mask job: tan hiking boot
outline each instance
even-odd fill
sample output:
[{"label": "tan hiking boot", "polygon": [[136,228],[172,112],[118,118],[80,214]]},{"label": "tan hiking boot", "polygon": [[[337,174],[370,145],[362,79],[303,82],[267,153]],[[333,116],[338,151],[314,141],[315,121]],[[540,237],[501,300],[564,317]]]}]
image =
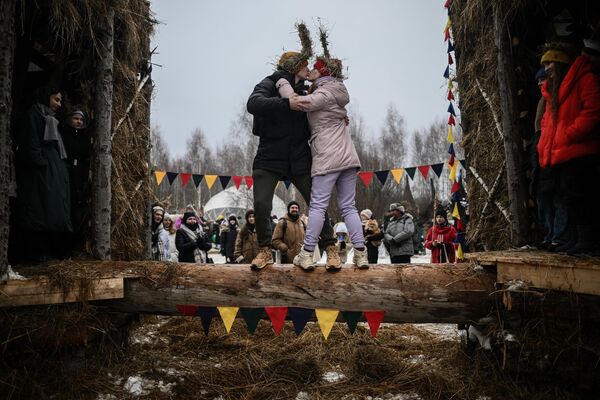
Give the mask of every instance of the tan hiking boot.
[{"label": "tan hiking boot", "polygon": [[340,257],[335,246],[334,245],[330,245],[326,247],[327,260],[326,263],[326,269],[330,271],[340,270],[342,265]]},{"label": "tan hiking boot", "polygon": [[367,269],[370,267],[369,266],[366,247],[363,251],[359,251],[358,249],[354,248],[353,262],[356,266],[357,268],[362,269]]},{"label": "tan hiking boot", "polygon": [[302,247],[301,251],[294,257],[293,262],[294,265],[299,267],[306,271],[310,271],[314,270],[315,266],[313,259],[314,251],[312,252],[307,251]]},{"label": "tan hiking boot", "polygon": [[259,248],[257,256],[253,259],[251,264],[251,268],[260,270],[269,265],[272,265],[273,263],[271,248],[268,246],[263,246]]}]

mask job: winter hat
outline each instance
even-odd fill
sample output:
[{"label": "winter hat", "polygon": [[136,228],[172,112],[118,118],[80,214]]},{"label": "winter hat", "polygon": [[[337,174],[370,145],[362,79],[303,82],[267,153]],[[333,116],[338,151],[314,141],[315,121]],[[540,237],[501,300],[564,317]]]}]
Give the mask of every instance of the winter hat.
[{"label": "winter hat", "polygon": [[444,209],[440,207],[435,212],[435,217],[440,216],[444,217],[445,220],[447,220],[447,213]]},{"label": "winter hat", "polygon": [[159,205],[156,205],[152,207],[152,212],[153,214],[157,212],[158,211],[162,212],[163,216],[165,215],[165,211],[164,207],[163,207]]},{"label": "winter hat", "polygon": [[254,215],[255,214],[253,209],[248,209],[250,210],[247,210],[245,214],[245,219],[247,223],[250,215]]},{"label": "winter hat", "polygon": [[336,235],[339,234],[343,233],[348,234],[348,230],[346,224],[343,222],[339,222],[341,223],[336,224],[335,233]]},{"label": "winter hat", "polygon": [[310,38],[310,34],[306,26],[303,22],[298,22],[295,26],[298,32],[302,47],[302,52],[290,51],[284,52],[281,56],[277,64],[277,70],[283,70],[295,74],[308,65],[308,60],[312,55],[312,41]]},{"label": "winter hat", "polygon": [[317,57],[317,60],[314,65],[314,69],[318,70],[321,76],[332,76],[343,80],[342,70],[343,68],[341,60],[332,57],[329,52],[328,34],[326,29],[321,25],[319,28],[319,36],[323,50],[323,54]]},{"label": "winter hat", "polygon": [[543,65],[547,63],[556,62],[567,64],[572,64],[573,60],[566,52],[556,49],[547,50],[542,56],[540,63]]},{"label": "winter hat", "polygon": [[228,221],[229,221],[233,220],[237,222],[237,217],[233,214],[232,214],[228,217]]},{"label": "winter hat", "polygon": [[197,219],[197,215],[194,212],[188,211],[184,213],[182,220],[183,223],[186,223],[187,219],[191,217],[196,217]]},{"label": "winter hat", "polygon": [[360,212],[361,217],[362,216],[364,216],[368,219],[371,219],[373,214],[371,210],[369,209],[365,209]]},{"label": "winter hat", "polygon": [[218,214],[217,221],[224,220],[224,217],[221,213],[219,216]]},{"label": "winter hat", "polygon": [[300,207],[299,203],[295,201],[290,201],[287,206],[287,212],[289,213],[291,206],[295,205],[299,207],[298,208]]},{"label": "winter hat", "polygon": [[405,207],[397,203],[391,203],[389,207],[389,211],[401,211],[403,214],[405,211]]},{"label": "winter hat", "polygon": [[544,66],[536,72],[535,77],[536,82],[538,82],[540,80],[545,80],[547,77]]}]

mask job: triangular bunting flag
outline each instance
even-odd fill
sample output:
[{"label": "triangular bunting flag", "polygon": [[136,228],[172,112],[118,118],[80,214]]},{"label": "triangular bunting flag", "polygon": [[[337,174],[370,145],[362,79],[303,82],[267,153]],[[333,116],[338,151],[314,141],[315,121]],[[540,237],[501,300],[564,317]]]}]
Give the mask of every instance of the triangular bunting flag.
[{"label": "triangular bunting flag", "polygon": [[456,116],[454,108],[452,102],[450,102],[448,107],[447,112],[448,112],[454,116]]},{"label": "triangular bunting flag", "polygon": [[464,257],[464,255],[461,243],[459,243],[456,255],[457,255],[457,259],[462,260]]},{"label": "triangular bunting flag", "polygon": [[455,163],[455,155],[452,153],[448,162],[448,165],[451,167],[453,167]]},{"label": "triangular bunting flag", "polygon": [[462,221],[463,220],[459,219],[456,224],[456,230],[458,231],[462,231],[464,230],[464,226]]},{"label": "triangular bunting flag", "polygon": [[454,202],[458,202],[459,200],[459,193],[457,192],[455,192],[451,194],[451,201]]},{"label": "triangular bunting flag", "polygon": [[382,171],[376,171],[375,174],[377,178],[383,186],[386,182],[390,171],[388,170],[384,170]]},{"label": "triangular bunting flag", "polygon": [[357,324],[360,320],[362,315],[362,312],[358,311],[342,311],[341,313],[348,326],[348,328],[351,334],[354,334],[356,329]]},{"label": "triangular bunting flag", "polygon": [[253,177],[251,176],[245,176],[244,178],[246,185],[249,191],[252,188],[253,184]]},{"label": "triangular bunting flag", "polygon": [[452,216],[457,219],[460,219],[460,215],[458,207],[458,203],[456,202],[454,206],[453,213],[452,211]]},{"label": "triangular bunting flag", "polygon": [[454,143],[453,130],[453,126],[451,125],[449,125],[448,134],[447,139],[448,143]]},{"label": "triangular bunting flag", "polygon": [[456,181],[457,168],[458,164],[459,163],[454,163],[452,166],[450,173],[449,178],[451,181]]},{"label": "triangular bunting flag", "polygon": [[166,175],[166,172],[164,171],[154,171],[155,176],[157,184],[158,185],[160,185],[162,181]]},{"label": "triangular bunting flag", "polygon": [[231,176],[219,176],[219,179],[223,190],[226,189],[226,188],[229,183],[231,179]]},{"label": "triangular bunting flag", "polygon": [[450,77],[450,70],[448,65],[445,70],[443,76],[445,77],[443,78],[449,79]]},{"label": "triangular bunting flag", "polygon": [[452,0],[446,0],[445,5],[444,3],[444,8],[449,8],[452,2]]},{"label": "triangular bunting flag", "polygon": [[406,173],[408,174],[411,180],[414,180],[415,173],[416,171],[416,167],[411,167],[409,168],[405,168]]},{"label": "triangular bunting flag", "polygon": [[384,311],[364,311],[364,316],[367,321],[373,338],[376,336],[378,329],[384,318]]},{"label": "triangular bunting flag", "polygon": [[459,181],[454,181],[454,182],[451,189],[451,193],[454,193],[459,191],[460,187],[459,183],[457,182]]},{"label": "triangular bunting flag", "polygon": [[447,52],[449,53],[454,51],[455,50],[453,45],[451,41],[448,41],[448,47]]},{"label": "triangular bunting flag", "polygon": [[211,189],[218,177],[217,175],[205,175],[204,178],[205,181],[209,190]]},{"label": "triangular bunting flag", "polygon": [[444,31],[444,41],[446,41],[450,39],[450,31],[447,27]]},{"label": "triangular bunting flag", "polygon": [[448,120],[448,124],[451,125],[455,125],[455,119],[453,115],[451,113]]},{"label": "triangular bunting flag", "polygon": [[311,318],[314,313],[313,309],[300,308],[294,307],[289,307],[288,311],[293,324],[296,335],[298,336],[300,335],[309,319]]},{"label": "triangular bunting flag", "polygon": [[452,143],[451,142],[448,149],[448,153],[452,155],[455,155],[454,144]]},{"label": "triangular bunting flag", "polygon": [[429,165],[424,165],[426,166],[421,166],[417,167],[420,173],[421,173],[425,180],[427,180],[428,175],[430,167]]},{"label": "triangular bunting flag", "polygon": [[359,177],[365,186],[366,187],[368,188],[370,185],[371,184],[374,173],[371,171],[364,171],[358,173]]},{"label": "triangular bunting flag", "polygon": [[187,184],[192,175],[191,173],[180,173],[180,177],[182,185],[182,187],[186,187]]},{"label": "triangular bunting flag", "polygon": [[229,333],[234,322],[239,309],[239,307],[217,307],[218,310],[222,320],[225,326],[227,333]]},{"label": "triangular bunting flag", "polygon": [[258,324],[262,317],[264,313],[264,308],[241,308],[240,311],[244,320],[245,320],[248,330],[250,334],[254,334]]},{"label": "triangular bunting flag", "polygon": [[214,307],[198,307],[198,315],[200,316],[202,325],[205,335],[208,335],[210,326],[212,321],[212,318],[216,315],[217,309]]},{"label": "triangular bunting flag", "polygon": [[448,89],[451,90],[452,90],[454,85],[452,80],[449,80],[448,83]]},{"label": "triangular bunting flag", "polygon": [[[448,64],[451,65],[454,63],[453,59],[450,53],[448,53]],[[449,36],[449,31],[448,34]]]},{"label": "triangular bunting flag", "polygon": [[235,185],[236,189],[240,189],[239,188],[242,182],[243,178],[243,176],[233,176],[232,178]]},{"label": "triangular bunting flag", "polygon": [[178,305],[180,304],[176,305],[177,310],[184,316],[197,316],[198,306],[192,305]]},{"label": "triangular bunting flag", "polygon": [[444,163],[437,163],[439,164],[435,164],[431,165],[431,168],[437,176],[438,178],[440,177],[443,170]]},{"label": "triangular bunting flag", "polygon": [[455,98],[451,89],[450,90],[449,88],[448,93],[447,99],[450,101],[455,99]]},{"label": "triangular bunting flag", "polygon": [[290,189],[289,188],[291,184],[291,180],[287,179],[283,181],[286,188],[286,189]]},{"label": "triangular bunting flag", "polygon": [[274,330],[276,335],[280,335],[279,334],[284,324],[288,308],[286,307],[265,307],[265,311],[266,311],[271,321]]},{"label": "triangular bunting flag", "polygon": [[466,159],[462,159],[464,160],[459,160],[460,162],[463,166],[463,168],[468,169],[468,164]]},{"label": "triangular bunting flag", "polygon": [[192,177],[195,187],[198,188],[204,176],[205,175],[193,174]]},{"label": "triangular bunting flag", "polygon": [[176,178],[179,174],[175,172],[167,172],[167,178],[168,180],[170,185],[172,185]]},{"label": "triangular bunting flag", "polygon": [[390,170],[391,173],[394,179],[399,184],[404,173],[404,169],[400,168],[398,169],[394,169]]},{"label": "triangular bunting flag", "polygon": [[328,309],[316,309],[315,311],[318,322],[325,339],[327,339],[336,320],[340,310]]}]

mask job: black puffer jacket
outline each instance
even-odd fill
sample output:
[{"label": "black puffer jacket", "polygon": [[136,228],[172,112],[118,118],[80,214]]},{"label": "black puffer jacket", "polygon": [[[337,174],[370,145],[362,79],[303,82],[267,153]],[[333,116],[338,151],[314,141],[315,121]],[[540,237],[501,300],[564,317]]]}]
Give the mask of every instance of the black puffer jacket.
[{"label": "black puffer jacket", "polygon": [[[311,155],[308,143],[310,132],[305,112],[292,111],[289,106],[289,100],[280,97],[273,80],[268,77],[257,84],[247,102],[247,109],[254,117],[253,133],[260,137],[258,149],[253,164],[253,169],[261,169],[276,173],[286,177],[296,176],[310,173],[311,167]],[[298,94],[303,94],[305,84],[301,83],[294,88]]]}]

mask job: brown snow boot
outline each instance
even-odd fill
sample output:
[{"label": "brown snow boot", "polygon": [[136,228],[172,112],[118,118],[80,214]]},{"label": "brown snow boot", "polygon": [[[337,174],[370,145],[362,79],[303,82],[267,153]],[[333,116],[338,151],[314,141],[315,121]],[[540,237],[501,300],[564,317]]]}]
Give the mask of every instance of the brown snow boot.
[{"label": "brown snow boot", "polygon": [[269,265],[272,265],[273,263],[271,248],[268,246],[263,246],[259,248],[257,256],[253,259],[251,264],[251,268],[260,270]]},{"label": "brown snow boot", "polygon": [[341,260],[337,250],[335,246],[334,245],[330,245],[326,247],[327,260],[326,263],[326,269],[329,271],[335,271],[341,269]]}]

